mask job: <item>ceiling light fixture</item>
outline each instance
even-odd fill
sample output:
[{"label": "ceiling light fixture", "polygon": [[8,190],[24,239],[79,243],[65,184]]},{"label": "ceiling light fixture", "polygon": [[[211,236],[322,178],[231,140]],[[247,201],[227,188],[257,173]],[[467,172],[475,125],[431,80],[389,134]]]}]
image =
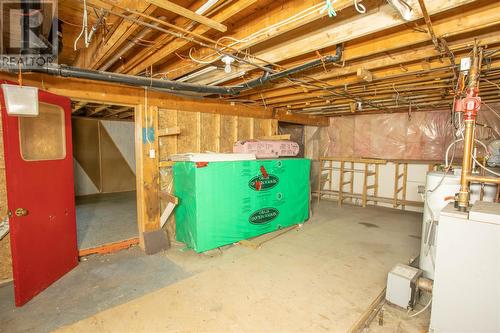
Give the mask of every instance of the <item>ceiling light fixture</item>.
[{"label": "ceiling light fixture", "polygon": [[225,73],[231,73],[232,70],[231,65],[235,60],[234,58],[226,55],[227,56],[222,57],[221,60],[225,65],[224,69]]}]

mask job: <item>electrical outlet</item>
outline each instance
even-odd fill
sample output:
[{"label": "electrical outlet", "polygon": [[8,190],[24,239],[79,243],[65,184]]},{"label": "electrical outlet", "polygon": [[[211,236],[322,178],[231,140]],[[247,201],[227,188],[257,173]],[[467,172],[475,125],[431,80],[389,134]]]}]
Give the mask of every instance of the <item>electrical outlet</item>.
[{"label": "electrical outlet", "polygon": [[152,149],[149,150],[149,157],[152,159],[154,159],[156,155],[155,151],[156,150],[152,148]]}]

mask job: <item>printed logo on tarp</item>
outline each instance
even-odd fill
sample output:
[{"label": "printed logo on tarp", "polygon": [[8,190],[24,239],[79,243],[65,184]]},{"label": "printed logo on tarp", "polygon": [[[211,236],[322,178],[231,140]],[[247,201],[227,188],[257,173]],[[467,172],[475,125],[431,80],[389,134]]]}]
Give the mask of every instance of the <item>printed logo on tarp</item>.
[{"label": "printed logo on tarp", "polygon": [[269,223],[270,222],[275,219],[279,215],[279,211],[277,209],[273,208],[264,208],[254,212],[249,218],[249,222],[252,224],[256,224],[256,225]]},{"label": "printed logo on tarp", "polygon": [[269,174],[267,178],[266,179],[263,175],[259,175],[251,179],[248,184],[250,188],[256,191],[263,191],[271,189],[275,187],[279,183],[279,179],[276,175]]}]

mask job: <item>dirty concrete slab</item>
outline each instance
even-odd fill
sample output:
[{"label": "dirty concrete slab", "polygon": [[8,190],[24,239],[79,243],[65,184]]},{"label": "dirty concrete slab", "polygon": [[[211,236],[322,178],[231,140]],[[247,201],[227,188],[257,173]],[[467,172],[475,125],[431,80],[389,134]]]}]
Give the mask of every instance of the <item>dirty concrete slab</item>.
[{"label": "dirty concrete slab", "polygon": [[[418,254],[421,214],[376,207],[362,208],[346,206],[340,209],[331,203],[321,203],[313,218],[301,228],[283,235],[255,250],[250,251],[220,263],[190,277],[129,302],[99,313],[77,323],[62,328],[61,332],[243,332],[346,332],[365,310],[385,286],[387,273],[397,262],[405,262]],[[174,257],[182,262],[182,257],[177,252]]]},{"label": "dirty concrete slab", "polygon": [[161,254],[145,256],[139,248],[135,247],[128,250],[109,255],[101,255],[89,256],[87,261],[82,261],[77,267],[21,308],[15,308],[14,303],[14,294],[12,285],[0,288],[0,332],[49,332],[61,326],[70,324],[93,315],[99,312],[126,302],[164,287],[190,275]]},{"label": "dirty concrete slab", "polygon": [[97,247],[106,244],[138,237],[136,204],[136,192],[109,193],[76,198],[76,215],[78,248],[81,250]]}]

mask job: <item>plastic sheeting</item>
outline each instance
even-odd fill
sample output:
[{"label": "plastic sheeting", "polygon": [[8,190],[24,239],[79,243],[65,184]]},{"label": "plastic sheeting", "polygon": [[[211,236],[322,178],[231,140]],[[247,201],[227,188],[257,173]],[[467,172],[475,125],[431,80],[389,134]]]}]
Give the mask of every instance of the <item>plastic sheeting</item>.
[{"label": "plastic sheeting", "polygon": [[[450,112],[444,111],[431,111],[429,112],[414,112],[410,117],[406,114],[401,113],[395,114],[381,114],[340,117],[332,117],[328,129],[328,139],[326,151],[319,156],[355,157],[415,160],[443,160],[447,146],[454,140],[453,134],[455,130],[451,122]],[[482,141],[487,142],[500,137],[500,117],[491,110],[484,108],[479,113],[478,122],[489,127],[478,129],[477,135]],[[461,155],[461,146],[457,144],[456,157]]]},{"label": "plastic sheeting", "polygon": [[299,223],[303,222],[309,218],[309,200],[310,192],[309,181],[310,159],[277,159],[231,162],[210,162],[206,165],[189,162],[178,162],[173,166],[175,195],[179,198],[179,205],[176,210],[176,239],[187,244],[191,248],[198,252],[202,252]]}]

